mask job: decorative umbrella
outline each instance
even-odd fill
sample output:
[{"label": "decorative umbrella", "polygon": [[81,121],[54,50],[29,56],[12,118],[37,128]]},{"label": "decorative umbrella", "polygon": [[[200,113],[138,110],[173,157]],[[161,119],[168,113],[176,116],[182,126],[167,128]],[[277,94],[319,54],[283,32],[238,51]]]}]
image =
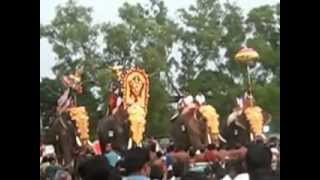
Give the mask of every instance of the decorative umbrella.
[{"label": "decorative umbrella", "polygon": [[251,84],[250,69],[250,65],[254,64],[259,58],[259,54],[252,48],[243,48],[235,55],[235,59],[238,63],[243,64],[245,64],[247,69],[248,83],[249,89],[251,92]]}]

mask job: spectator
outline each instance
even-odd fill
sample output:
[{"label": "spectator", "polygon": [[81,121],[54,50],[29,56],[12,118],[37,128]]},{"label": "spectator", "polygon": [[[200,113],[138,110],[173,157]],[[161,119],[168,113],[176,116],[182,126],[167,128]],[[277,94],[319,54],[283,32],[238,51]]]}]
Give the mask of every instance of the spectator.
[{"label": "spectator", "polygon": [[229,177],[230,175],[231,179],[236,180],[249,180],[249,176],[245,169],[244,164],[242,160],[234,160],[229,163],[228,164],[228,168],[227,166]]},{"label": "spectator", "polygon": [[150,173],[150,167],[149,162],[150,164],[150,158],[148,150],[141,148],[137,147],[128,151],[125,156],[124,161],[124,168],[125,168],[128,175],[129,176],[123,179],[130,180],[146,180],[150,179],[148,177]]},{"label": "spectator", "polygon": [[192,165],[195,163],[196,149],[192,147],[190,147],[188,152],[189,154],[190,159],[189,160],[189,164]]},{"label": "spectator", "polygon": [[121,156],[115,151],[116,147],[112,144],[107,144],[106,147],[106,152],[104,156],[106,157],[109,163],[112,167],[115,167],[117,163],[121,158]]},{"label": "spectator", "polygon": [[179,180],[182,176],[186,170],[186,165],[182,162],[175,162],[173,165],[173,173],[174,179]]},{"label": "spectator", "polygon": [[115,169],[111,167],[106,158],[102,156],[95,156],[86,160],[86,161],[79,165],[79,173],[80,177],[84,180],[121,180],[121,176],[117,173]]},{"label": "spectator", "polygon": [[204,160],[210,162],[217,162],[219,158],[218,151],[217,152],[215,144],[209,144],[207,148],[208,149],[206,153],[205,151],[204,158]]},{"label": "spectator", "polygon": [[46,169],[45,172],[47,178],[52,179],[53,179],[55,175],[58,170],[62,169],[57,163],[57,161],[55,157],[53,156],[52,156],[48,158],[48,160],[50,164]]},{"label": "spectator", "polygon": [[152,165],[151,168],[150,175],[150,179],[153,180],[162,180],[164,175],[164,173],[160,167],[156,165]]},{"label": "spectator", "polygon": [[252,144],[254,145],[249,145],[246,157],[246,162],[247,168],[250,178],[250,180],[270,180],[279,179],[279,177],[273,175],[271,169],[272,154],[269,148],[265,146],[262,144]]},{"label": "spectator", "polygon": [[48,156],[44,156],[40,165],[40,175],[41,179],[46,179],[46,170],[48,166],[50,166],[49,158]]},{"label": "spectator", "polygon": [[183,176],[182,176],[181,180],[208,180],[208,178],[204,175],[200,173],[192,172],[188,172],[188,173]]},{"label": "spectator", "polygon": [[66,171],[62,170],[58,170],[55,175],[54,178],[54,180],[72,180],[72,178],[70,174]]},{"label": "spectator", "polygon": [[172,166],[174,162],[174,158],[173,158],[172,154],[174,150],[174,146],[172,145],[170,145],[167,149],[165,156],[166,164],[167,167]]}]

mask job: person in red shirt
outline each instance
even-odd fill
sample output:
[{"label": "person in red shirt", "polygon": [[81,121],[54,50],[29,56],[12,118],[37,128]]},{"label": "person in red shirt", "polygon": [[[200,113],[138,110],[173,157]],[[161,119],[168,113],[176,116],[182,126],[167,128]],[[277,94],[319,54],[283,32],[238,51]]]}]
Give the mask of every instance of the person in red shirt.
[{"label": "person in red shirt", "polygon": [[205,152],[204,157],[205,161],[211,162],[215,162],[219,161],[220,157],[219,159],[219,154],[217,150],[216,151],[216,147],[215,144],[209,144],[208,146],[208,150]]}]

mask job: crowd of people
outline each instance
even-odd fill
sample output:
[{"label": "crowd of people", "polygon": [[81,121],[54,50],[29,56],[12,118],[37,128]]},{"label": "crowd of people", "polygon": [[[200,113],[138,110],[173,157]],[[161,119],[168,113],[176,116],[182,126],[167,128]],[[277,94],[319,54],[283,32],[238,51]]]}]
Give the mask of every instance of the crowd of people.
[{"label": "crowd of people", "polygon": [[[206,149],[197,150],[192,147],[188,149],[178,149],[171,143],[166,146],[161,148],[155,140],[150,141],[146,147],[135,147],[124,152],[119,150],[113,143],[106,146],[105,153],[100,155],[89,153],[79,161],[76,170],[77,177],[83,180],[114,180],[118,179],[131,180],[143,180],[147,179],[156,180],[168,179],[173,180],[195,180],[199,179],[216,180],[257,180],[262,179],[267,180],[280,179],[280,141],[271,137],[268,141],[257,141],[247,145],[243,145],[237,144],[232,147],[218,147],[213,144],[209,144]],[[58,164],[53,152],[42,157],[40,167],[40,171],[41,179],[60,180],[68,180],[75,179],[71,172],[76,172],[68,167],[63,167]]]}]

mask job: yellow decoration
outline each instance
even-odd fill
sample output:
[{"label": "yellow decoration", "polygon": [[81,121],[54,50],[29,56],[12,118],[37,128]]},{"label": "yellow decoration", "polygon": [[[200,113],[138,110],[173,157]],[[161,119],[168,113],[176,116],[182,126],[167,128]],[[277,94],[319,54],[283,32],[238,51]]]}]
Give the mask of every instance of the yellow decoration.
[{"label": "yellow decoration", "polygon": [[146,113],[147,111],[148,102],[149,94],[149,81],[148,76],[143,69],[132,69],[130,70],[129,70],[124,74],[122,78],[123,88],[122,90],[124,94],[124,107],[127,108],[131,105],[135,103],[137,103],[140,107],[144,107]]},{"label": "yellow decoration", "polygon": [[72,121],[73,119],[76,123],[76,126],[80,135],[80,139],[83,140],[88,140],[89,138],[89,121],[88,123],[89,118],[86,111],[85,107],[81,106],[82,107],[77,107],[69,108],[68,110],[70,114]]},{"label": "yellow decoration", "polygon": [[[133,68],[135,69],[130,69],[121,73],[121,80],[123,96],[123,100],[124,107],[127,111],[129,115],[130,127],[132,133],[132,137],[131,137],[136,144],[141,144],[145,130],[146,120],[147,109],[148,105],[149,91],[149,80],[148,76],[144,70],[137,68]],[[120,71],[121,68],[113,67],[114,72]]]},{"label": "yellow decoration", "polygon": [[133,103],[135,104],[130,105],[128,109],[129,118],[130,124],[131,122],[130,128],[132,133],[132,137],[133,141],[137,144],[139,144],[141,143],[143,139],[143,135],[145,131],[146,117],[146,113],[143,106],[142,108],[138,103]]},{"label": "yellow decoration", "polygon": [[252,106],[254,107],[248,107],[244,112],[248,120],[251,127],[251,129],[255,136],[256,135],[261,135],[263,130],[263,117],[262,110],[261,108],[257,106]]},{"label": "yellow decoration", "polygon": [[200,106],[199,110],[202,115],[206,118],[208,127],[209,127],[211,135],[215,135],[219,134],[219,116],[216,111],[215,108],[210,105],[202,105],[204,106]]},{"label": "yellow decoration", "polygon": [[242,49],[237,53],[235,57],[236,61],[238,61],[240,63],[244,63],[246,64],[254,61],[258,59],[259,57],[259,55],[254,49],[250,48],[244,48]]}]

